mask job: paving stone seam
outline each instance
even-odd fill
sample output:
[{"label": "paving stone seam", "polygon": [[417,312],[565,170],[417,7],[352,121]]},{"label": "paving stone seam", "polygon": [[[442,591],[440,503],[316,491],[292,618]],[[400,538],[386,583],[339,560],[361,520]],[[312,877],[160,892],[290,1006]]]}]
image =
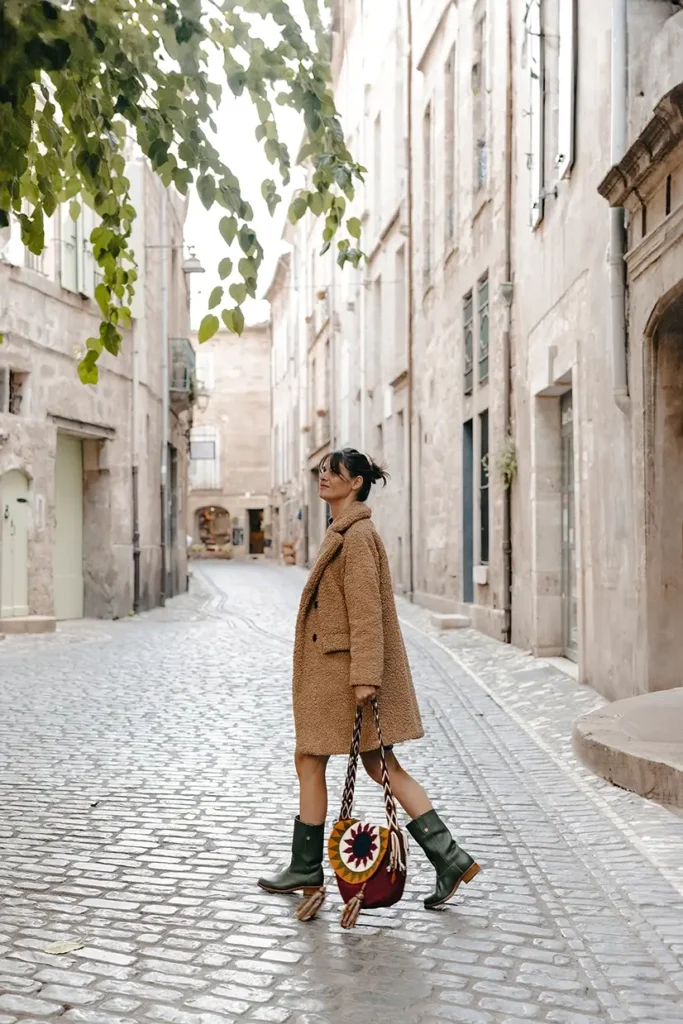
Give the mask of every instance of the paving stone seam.
[{"label": "paving stone seam", "polygon": [[[629,903],[614,897],[603,881],[611,876],[603,866],[598,874],[595,864],[595,857],[573,845],[572,852],[578,856],[594,883],[604,895],[618,917],[627,921],[630,927],[636,929],[644,945],[658,964],[664,961],[671,970],[671,974],[662,974],[663,979],[683,992],[683,983],[675,977],[683,965],[671,952],[650,923]],[[501,740],[493,727],[477,714],[475,705],[462,690],[457,688],[437,660],[423,647],[423,654],[428,657],[448,688],[452,690],[472,721],[487,738],[500,757],[520,779],[520,785],[525,785],[541,814],[551,821],[558,834],[564,838],[560,824],[566,822],[544,805],[534,791],[539,789],[536,780],[524,772],[515,753]],[[461,742],[451,742],[462,758],[470,762],[469,774],[475,786],[480,789],[482,782],[490,790],[477,766],[468,744],[461,741],[452,714],[447,715],[438,698],[430,697],[439,707],[440,713],[436,717],[438,725],[447,735],[449,731]],[[556,918],[561,931],[576,941],[579,937],[575,930],[560,926],[559,920],[564,914],[563,910],[556,911],[549,907],[552,916]],[[510,820],[491,790],[485,800],[488,807],[496,803],[500,809],[499,817]],[[527,854],[543,872],[537,861],[532,847],[524,843]],[[609,981],[596,959],[595,968],[608,986]],[[626,884],[617,882],[619,892],[618,897],[628,890]],[[505,716],[508,712],[496,702],[496,706]],[[564,765],[558,764],[559,768],[564,772]],[[477,677],[467,674],[477,682]],[[428,643],[432,638],[426,637]]]},{"label": "paving stone seam", "polygon": [[670,871],[650,850],[628,823],[604,798],[600,792],[588,784],[581,775],[585,770],[579,765],[574,766],[558,755],[528,722],[512,708],[451,649],[411,622],[402,618],[402,625],[408,629],[419,634],[446,654],[489,696],[500,709],[510,716],[515,722],[580,789],[603,814],[609,818],[639,851],[668,881],[679,895],[683,896],[683,887],[678,876]]}]

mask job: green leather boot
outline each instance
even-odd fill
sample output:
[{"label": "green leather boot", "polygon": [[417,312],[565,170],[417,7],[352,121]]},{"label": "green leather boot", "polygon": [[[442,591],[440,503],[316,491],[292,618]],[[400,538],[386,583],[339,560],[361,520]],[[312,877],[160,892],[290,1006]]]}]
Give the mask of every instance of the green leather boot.
[{"label": "green leather boot", "polygon": [[436,870],[437,880],[435,891],[424,900],[425,909],[435,909],[446,903],[453,897],[461,883],[469,883],[480,870],[479,865],[455,842],[446,826],[435,811],[432,810],[407,824],[408,831],[420,846]]},{"label": "green leather boot", "polygon": [[325,825],[313,826],[307,825],[297,816],[294,823],[291,861],[286,869],[272,878],[260,878],[257,883],[264,891],[274,894],[289,894],[301,892],[305,896],[297,911],[298,920],[309,920],[313,918],[325,899],[323,860],[324,834]]}]

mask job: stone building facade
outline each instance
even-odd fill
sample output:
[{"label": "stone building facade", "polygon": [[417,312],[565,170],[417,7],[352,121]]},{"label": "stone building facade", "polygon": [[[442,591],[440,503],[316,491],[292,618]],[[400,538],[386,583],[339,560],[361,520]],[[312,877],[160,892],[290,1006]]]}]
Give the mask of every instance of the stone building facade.
[{"label": "stone building facade", "polygon": [[[0,240],[0,330],[5,337],[0,352],[0,500],[2,507],[0,550],[2,621],[5,630],[54,628],[54,620],[84,617],[120,617],[156,604],[186,587],[184,510],[187,481],[187,432],[194,356],[188,338],[188,294],[182,269],[184,201],[163,191],[157,179],[142,161],[130,160],[129,173],[137,215],[134,243],[140,274],[133,310],[133,324],[118,358],[103,355],[98,386],[82,386],[76,371],[88,337],[99,332],[99,309],[93,297],[97,279],[88,237],[94,223],[87,208],[75,224],[64,210],[54,215],[46,232],[47,248],[39,259],[26,252],[13,225]],[[161,479],[162,439],[167,435],[169,448],[167,574],[162,581]],[[169,415],[167,432],[162,430],[162,349],[169,338]],[[161,204],[166,207],[166,229],[162,238]],[[162,309],[162,295],[168,295],[168,311]]]},{"label": "stone building facade", "polygon": [[[678,387],[680,372],[681,51],[683,16],[679,2],[620,0],[596,6],[587,0],[427,0],[379,5],[342,0],[335,5],[333,69],[337,101],[350,149],[369,173],[348,212],[361,217],[367,262],[358,273],[319,256],[320,226],[308,215],[289,232],[292,265],[299,276],[297,289],[281,291],[273,313],[275,338],[280,317],[292,318],[290,295],[307,314],[295,313],[292,346],[301,344],[316,302],[325,296],[325,339],[327,446],[350,443],[389,463],[391,487],[375,498],[375,516],[389,550],[396,587],[441,614],[459,614],[477,628],[542,656],[563,658],[566,669],[611,698],[680,684],[683,576]],[[300,394],[319,386],[320,355],[301,366]],[[301,502],[312,504],[308,466],[301,459]]]},{"label": "stone building facade", "polygon": [[190,489],[187,510],[187,533],[191,540],[191,554],[197,557],[255,557],[270,553],[272,543],[270,508],[271,415],[270,366],[271,333],[269,324],[246,328],[241,338],[224,330],[197,348],[197,376],[198,398],[190,434]]}]

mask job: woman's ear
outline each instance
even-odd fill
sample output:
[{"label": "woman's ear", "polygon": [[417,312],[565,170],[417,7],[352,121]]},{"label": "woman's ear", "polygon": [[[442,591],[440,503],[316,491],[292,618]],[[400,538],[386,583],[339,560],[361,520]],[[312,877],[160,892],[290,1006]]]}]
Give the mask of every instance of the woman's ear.
[{"label": "woman's ear", "polygon": [[351,485],[352,489],[355,493],[359,492],[362,488],[363,484],[363,476],[358,476],[352,481]]}]

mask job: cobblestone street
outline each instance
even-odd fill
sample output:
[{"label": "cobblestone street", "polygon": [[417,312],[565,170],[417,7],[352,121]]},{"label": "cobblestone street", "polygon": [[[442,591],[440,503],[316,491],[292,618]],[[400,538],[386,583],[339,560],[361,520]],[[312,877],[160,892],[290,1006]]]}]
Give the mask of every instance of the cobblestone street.
[{"label": "cobblestone street", "polygon": [[[428,737],[404,749],[402,759],[422,781],[463,845],[478,858],[483,872],[441,913],[422,910],[432,875],[419,851],[412,848],[407,896],[396,909],[363,914],[355,932],[341,932],[336,888],[317,921],[301,926],[292,917],[294,902],[260,893],[254,879],[287,859],[296,804],[289,697],[291,641],[302,572],[258,564],[204,563],[189,595],[135,620],[67,626],[52,637],[8,638],[0,647],[0,1024],[58,1020],[67,1024],[224,1024],[233,1020],[299,1024],[361,1024],[382,1019],[397,1024],[506,1024],[683,1021],[683,818],[596,779],[577,765],[570,750],[571,724],[601,700],[549,665],[473,633],[436,634],[423,610],[399,602]],[[380,791],[363,779],[356,809],[381,817]],[[330,770],[331,814],[336,810],[345,764],[336,758]],[[79,940],[83,947],[62,954],[45,950],[61,940]]]}]

